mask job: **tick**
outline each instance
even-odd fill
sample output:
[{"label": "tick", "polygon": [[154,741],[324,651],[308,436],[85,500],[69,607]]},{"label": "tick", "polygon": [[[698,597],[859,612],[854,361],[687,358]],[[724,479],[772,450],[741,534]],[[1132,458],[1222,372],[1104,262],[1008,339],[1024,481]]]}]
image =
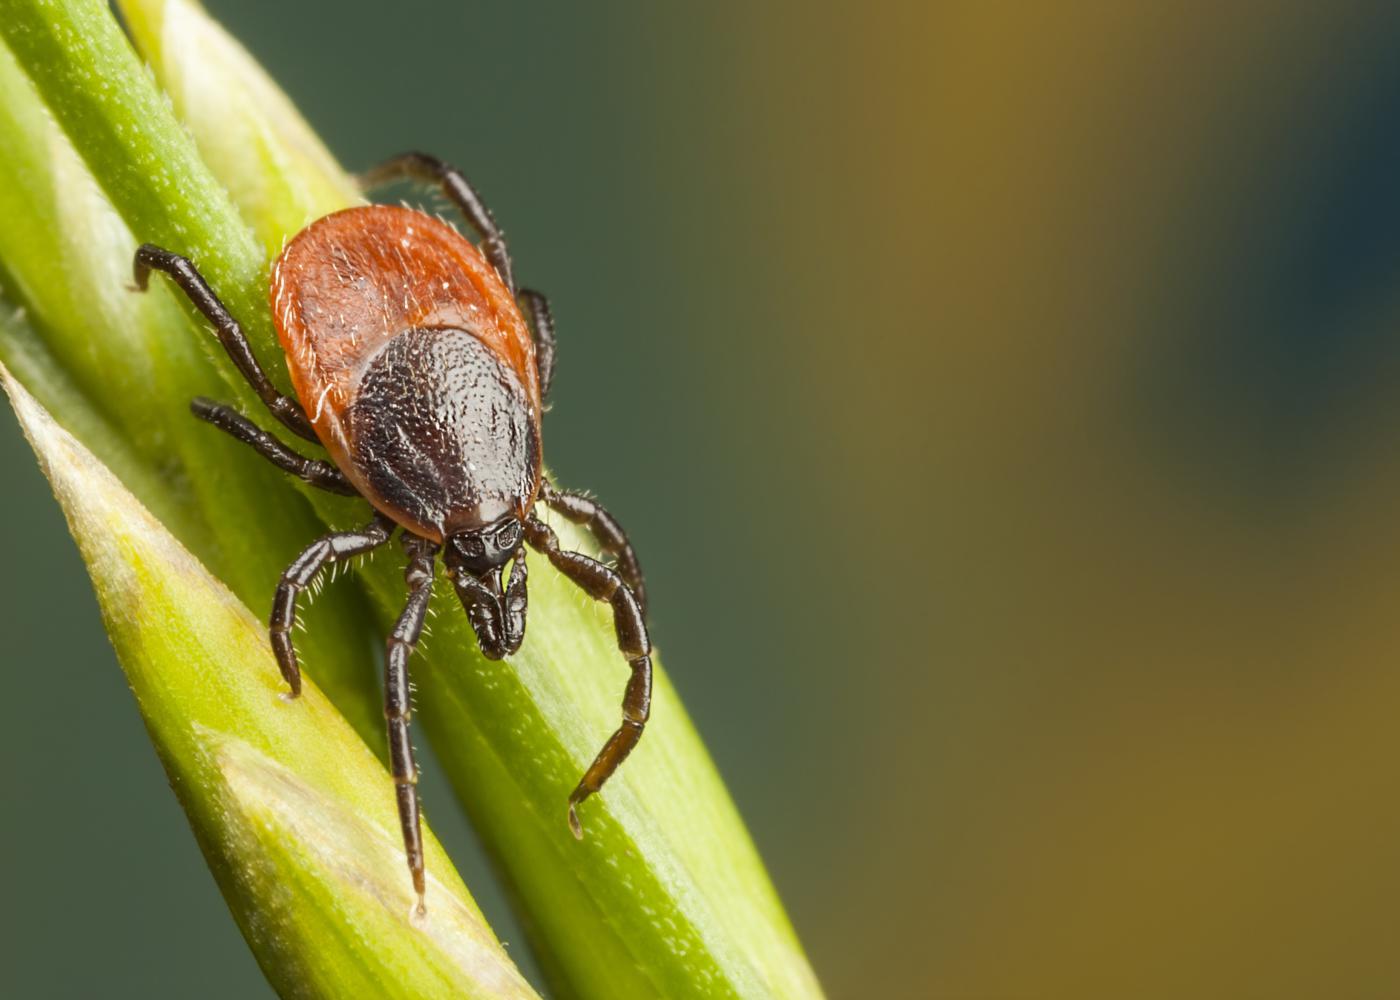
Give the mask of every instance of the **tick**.
[{"label": "tick", "polygon": [[[527,543],[592,598],[611,604],[619,649],[631,668],[619,725],[568,798],[568,822],[576,838],[583,836],[576,807],[602,786],[635,747],[648,720],[652,680],[644,582],[636,554],[615,518],[584,494],[558,490],[542,477],[541,412],[550,387],[555,359],[554,327],[547,300],[540,292],[516,287],[507,243],[481,198],[460,171],[424,153],[405,153],[366,174],[367,188],[405,178],[439,184],[480,240],[479,248],[436,217],[401,206],[367,206],[341,210],[312,223],[289,241],[270,272],[270,308],[296,396],[282,394],[263,371],[241,327],[187,258],[147,243],[136,250],[135,285],[144,291],[152,269],[167,273],[208,320],[241,375],[287,431],[324,447],[332,461],[305,457],[230,407],[199,397],[190,404],[196,416],[254,448],[265,459],[316,488],[366,499],[376,513],[360,530],[330,533],[314,541],[286,568],[276,589],[269,629],[272,649],[293,698],[301,691],[301,674],[291,637],[299,596],[327,567],[383,546],[398,530],[406,557],[407,602],[386,642],[385,705],[392,774],[408,864],[422,913],[425,889],[416,764],[409,734],[410,706],[409,661],[424,625],[439,555],[486,658],[514,655],[524,638],[527,610]],[[537,502],[588,529],[616,566],[562,548],[554,531],[535,514]]]}]

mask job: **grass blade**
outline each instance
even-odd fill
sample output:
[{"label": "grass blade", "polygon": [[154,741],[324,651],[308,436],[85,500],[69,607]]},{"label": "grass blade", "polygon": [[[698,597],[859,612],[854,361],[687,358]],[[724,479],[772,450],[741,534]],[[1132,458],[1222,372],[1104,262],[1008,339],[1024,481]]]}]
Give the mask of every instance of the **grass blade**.
[{"label": "grass blade", "polygon": [[172,103],[175,113],[189,127],[204,160],[217,166],[216,172],[248,226],[256,233],[270,257],[279,252],[284,238],[320,216],[363,200],[362,195],[289,100],[251,56],[197,5],[179,0],[136,0],[119,5],[132,36]]},{"label": "grass blade", "polygon": [[[277,472],[240,445],[192,418],[187,402],[198,395],[237,399],[244,390],[220,375],[230,366],[202,321],[190,319],[170,287],[156,279],[147,295],[131,292],[130,261],[145,220],[119,214],[6,46],[0,43],[0,134],[5,136],[0,174],[0,282],[13,306],[23,306],[28,334],[21,353],[16,324],[0,329],[0,357],[11,363],[48,409],[117,472],[145,505],[260,617],[267,614],[276,577],[301,547],[324,528],[323,516],[344,524],[365,517],[362,505],[345,503],[316,515]],[[361,595],[352,588],[325,594],[311,609],[312,630],[298,642],[308,668],[371,746],[383,746],[382,710],[376,691],[378,633],[371,628]],[[82,425],[73,420],[80,408],[92,417]],[[128,54],[141,84],[152,85]],[[89,435],[99,424],[106,432],[101,442]],[[42,368],[42,384],[28,380]]]},{"label": "grass blade", "polygon": [[534,996],[497,942],[436,841],[427,835],[433,909],[425,921],[410,916],[417,900],[403,874],[392,783],[382,766],[313,684],[296,703],[285,700],[261,624],[195,560],[92,454],[56,424],[6,371],[0,373],[20,422],[56,493],[92,578],[108,631],[164,767],[231,910],[268,978],[283,996],[334,997],[359,996],[525,998]]},{"label": "grass blade", "polygon": [[[819,996],[821,992],[732,802],[659,664],[653,720],[640,747],[602,794],[585,805],[586,839],[577,844],[565,827],[565,797],[607,734],[617,725],[625,671],[605,610],[589,603],[541,559],[532,561],[531,622],[525,646],[508,664],[483,660],[458,606],[444,593],[431,642],[412,667],[423,691],[418,711],[460,797],[515,888],[542,960],[563,993],[586,997]],[[265,354],[273,345],[266,308],[264,253],[325,207],[323,194],[343,191],[343,173],[315,157],[283,156],[276,146],[296,142],[285,114],[253,130],[269,150],[257,156],[209,156],[218,183],[201,182],[172,200],[169,185],[143,177],[148,171],[203,171],[194,149],[143,77],[135,81],[125,42],[95,15],[95,4],[60,3],[82,30],[68,34],[47,28],[39,0],[15,0],[13,16],[0,29],[126,223],[190,250]],[[176,78],[208,40],[198,8],[179,0],[129,0],[121,5],[196,139],[218,129],[221,104],[180,96],[190,87]],[[198,87],[205,93],[222,88],[239,113],[257,117],[257,103],[226,55],[205,61]],[[398,570],[385,564],[363,574],[382,623],[398,611],[404,593]],[[592,544],[569,524],[555,525],[565,545],[589,551]],[[109,82],[101,96],[83,92],[93,75]],[[271,188],[284,194],[269,198],[245,194]],[[268,170],[297,175],[268,181]],[[223,247],[221,236],[236,229],[238,237]],[[214,187],[211,202],[192,204]],[[228,79],[209,77],[222,64]]]}]

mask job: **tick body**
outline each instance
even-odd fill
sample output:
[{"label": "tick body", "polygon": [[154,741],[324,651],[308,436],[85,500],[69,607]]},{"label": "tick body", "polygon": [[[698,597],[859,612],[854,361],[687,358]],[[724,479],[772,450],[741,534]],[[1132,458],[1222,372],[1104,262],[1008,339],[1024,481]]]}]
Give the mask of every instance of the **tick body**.
[{"label": "tick body", "polygon": [[[299,596],[330,565],[373,550],[399,532],[406,556],[407,602],[386,643],[385,707],[390,755],[408,864],[421,910],[425,891],[416,768],[409,732],[409,660],[422,630],[440,557],[485,656],[494,660],[516,653],[524,637],[528,606],[526,544],[593,597],[611,604],[620,652],[631,668],[618,727],[568,798],[568,819],[575,836],[582,836],[576,806],[601,787],[639,741],[650,710],[651,668],[643,581],[636,555],[618,523],[592,498],[556,489],[542,477],[541,414],[553,372],[554,338],[548,303],[541,293],[515,287],[507,245],[478,195],[458,171],[424,154],[404,154],[366,175],[367,185],[406,177],[439,183],[481,240],[479,248],[435,217],[403,207],[371,206],[347,209],[316,221],[290,240],[271,271],[270,306],[296,396],[283,395],[266,377],[240,327],[190,262],[177,254],[148,244],[138,249],[133,269],[138,287],[145,289],[152,268],[168,273],[212,323],[230,357],[270,411],[289,431],[324,447],[331,461],[305,457],[231,408],[200,398],[192,402],[194,414],[251,446],[280,468],[323,490],[362,497],[374,508],[374,518],[360,530],[332,533],[313,542],[289,566],[277,586],[269,628],[271,645],[293,697],[301,691],[300,667],[291,640]],[[555,532],[534,513],[540,502],[591,531],[614,565],[561,549]]]},{"label": "tick body", "polygon": [[540,393],[533,338],[512,296],[493,268],[472,245],[445,223],[404,207],[375,206],[345,210],[312,223],[288,244],[272,271],[271,306],[295,390],[307,408],[316,434],[358,492],[405,529],[439,544],[459,532],[478,530],[505,517],[520,522],[534,505],[540,483]]}]

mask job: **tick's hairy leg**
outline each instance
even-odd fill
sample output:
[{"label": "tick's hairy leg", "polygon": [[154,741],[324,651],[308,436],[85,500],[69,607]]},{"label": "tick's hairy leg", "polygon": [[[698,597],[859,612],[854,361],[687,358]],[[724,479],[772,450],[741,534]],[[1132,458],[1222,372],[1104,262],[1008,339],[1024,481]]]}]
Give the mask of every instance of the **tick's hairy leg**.
[{"label": "tick's hairy leg", "polygon": [[352,496],[360,495],[334,464],[326,461],[309,459],[290,448],[273,435],[259,427],[229,406],[198,396],[190,404],[194,415],[251,447],[260,455],[282,470],[301,479],[311,485],[329,492]]},{"label": "tick's hairy leg", "polygon": [[596,500],[582,493],[559,490],[546,481],[541,485],[540,500],[571,522],[584,527],[590,532],[603,550],[616,558],[618,572],[634,593],[645,617],[648,605],[645,584],[638,558],[625,532],[617,520]]},{"label": "tick's hairy leg", "polygon": [[369,189],[400,180],[412,180],[437,185],[456,206],[482,242],[482,252],[495,268],[510,292],[515,293],[512,262],[507,244],[492,214],[475,188],[460,170],[438,158],[421,152],[407,152],[391,158],[360,175],[358,179],[363,188]]},{"label": "tick's hairy leg", "polygon": [[517,298],[522,307],[533,337],[541,397],[547,400],[552,382],[556,356],[556,342],[554,321],[547,298],[541,292],[523,287],[519,292]]},{"label": "tick's hairy leg", "polygon": [[425,913],[425,883],[420,804],[417,789],[418,772],[410,736],[411,698],[408,663],[420,637],[431,596],[437,546],[428,540],[405,533],[403,544],[409,560],[404,572],[409,591],[407,602],[387,640],[385,686],[385,710],[392,772],[396,787],[397,804],[407,860],[418,901],[418,914]]},{"label": "tick's hairy leg", "polygon": [[526,538],[530,545],[545,555],[554,566],[593,598],[609,602],[613,610],[615,628],[619,649],[627,659],[631,672],[622,703],[622,723],[600,750],[569,798],[568,819],[575,836],[582,838],[582,828],[577,815],[577,806],[600,789],[637,745],[649,716],[652,685],[651,647],[640,604],[631,589],[616,571],[589,556],[560,549],[556,533],[546,524],[532,514],[526,524]]},{"label": "tick's hairy leg", "polygon": [[319,538],[299,554],[281,577],[274,598],[269,629],[270,641],[280,669],[293,697],[299,696],[301,689],[300,669],[291,637],[297,614],[296,599],[327,566],[373,550],[388,540],[394,528],[394,522],[381,514],[367,526],[357,531],[331,533]]},{"label": "tick's hairy leg", "polygon": [[133,275],[136,288],[146,290],[151,269],[163,271],[177,284],[194,305],[214,326],[219,341],[242,375],[273,415],[296,434],[315,443],[320,442],[298,400],[278,391],[259,363],[240,325],[219,299],[192,263],[183,256],[150,244],[143,244],[137,249],[133,264]]}]

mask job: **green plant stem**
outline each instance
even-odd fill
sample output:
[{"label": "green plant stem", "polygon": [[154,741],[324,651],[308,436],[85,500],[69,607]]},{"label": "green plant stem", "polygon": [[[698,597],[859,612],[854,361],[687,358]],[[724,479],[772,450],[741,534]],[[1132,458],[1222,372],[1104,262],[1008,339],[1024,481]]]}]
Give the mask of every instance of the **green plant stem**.
[{"label": "green plant stem", "polygon": [[270,324],[266,308],[267,257],[234,209],[228,193],[206,169],[191,138],[174,124],[169,105],[146,73],[101,0],[10,0],[0,21],[0,34],[37,88],[43,100],[112,203],[126,220],[140,220],[140,239],[180,249],[195,262],[235,315],[246,316],[267,344]]},{"label": "green plant stem", "polygon": [[[451,595],[439,595],[434,633],[411,667],[420,684],[419,713],[460,797],[515,889],[537,949],[562,994],[613,999],[661,996],[811,997],[821,993],[739,817],[659,663],[651,724],[640,746],[604,791],[582,808],[586,837],[575,843],[564,824],[566,795],[620,717],[619,702],[627,673],[605,608],[591,603],[540,558],[532,561],[530,622],[525,646],[509,663],[486,662]],[[338,172],[311,158],[275,155],[276,144],[288,141],[285,120],[258,131],[274,154],[241,158],[216,157],[202,140],[216,181],[171,185],[142,175],[209,173],[96,3],[14,0],[1,32],[129,227],[191,254],[248,329],[261,357],[274,348],[265,302],[263,247],[276,246],[325,205],[319,196],[301,203],[294,192],[336,190]],[[219,126],[204,104],[182,100],[177,76],[228,64],[182,47],[185,36],[173,37],[169,11],[198,11],[186,2],[123,3],[159,77],[171,88],[191,134],[199,138]],[[363,576],[383,624],[396,614],[404,598],[400,573],[387,564],[369,567]],[[266,190],[267,184],[245,174],[272,170],[300,177],[272,185],[292,196],[230,204],[227,193]],[[591,543],[569,524],[556,525],[564,545],[591,551]],[[255,240],[240,226],[245,219],[259,233]],[[96,78],[104,81],[99,95],[87,93]]]},{"label": "green plant stem", "polygon": [[178,543],[84,447],[54,423],[29,394],[0,369],[0,379],[67,517],[93,581],[107,628],[157,751],[231,909],[269,980],[284,996],[471,997],[493,1000],[535,997],[494,937],[430,832],[426,839],[433,907],[430,918],[411,917],[417,899],[398,869],[401,856],[393,791],[384,768],[312,683],[295,704],[283,698],[260,623]]},{"label": "green plant stem", "polygon": [[[273,584],[290,558],[325,526],[322,518],[362,518],[358,505],[322,508],[318,518],[304,501],[285,490],[286,478],[238,444],[190,418],[188,400],[201,395],[236,398],[226,358],[202,322],[190,319],[170,287],[158,279],[146,295],[131,291],[130,261],[145,219],[118,213],[9,50],[0,43],[0,133],[5,139],[0,171],[0,253],[6,297],[23,308],[30,335],[21,359],[15,337],[0,338],[0,355],[22,374],[42,367],[48,377],[35,388],[42,402],[77,432],[72,409],[44,393],[61,389],[66,399],[81,398],[88,413],[109,431],[104,442],[83,436],[190,549],[262,617],[269,612]],[[328,624],[307,634],[299,644],[309,669],[372,746],[383,746],[382,710],[376,693],[378,633],[370,627],[362,595],[352,588],[326,594],[312,609],[311,619]],[[144,483],[113,449],[114,439],[151,474]],[[131,72],[152,86],[128,51]],[[198,173],[217,186],[197,161]]]}]

